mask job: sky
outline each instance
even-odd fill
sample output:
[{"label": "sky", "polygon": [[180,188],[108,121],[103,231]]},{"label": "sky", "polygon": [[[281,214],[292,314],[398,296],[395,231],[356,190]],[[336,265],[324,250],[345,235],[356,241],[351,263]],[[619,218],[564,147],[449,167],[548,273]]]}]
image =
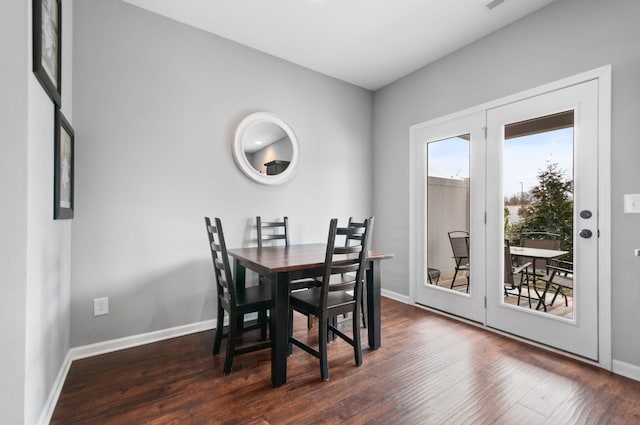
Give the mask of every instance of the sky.
[{"label": "sky", "polygon": [[[557,163],[559,169],[563,171],[566,178],[571,180],[573,172],[573,127],[544,133],[507,140],[505,144],[504,154],[503,179],[504,183],[503,190],[505,197],[519,195],[522,189],[525,193],[537,184],[537,176],[541,170],[546,168],[547,163]],[[429,144],[429,176],[449,178],[469,178],[469,141],[456,137],[435,142]]]}]

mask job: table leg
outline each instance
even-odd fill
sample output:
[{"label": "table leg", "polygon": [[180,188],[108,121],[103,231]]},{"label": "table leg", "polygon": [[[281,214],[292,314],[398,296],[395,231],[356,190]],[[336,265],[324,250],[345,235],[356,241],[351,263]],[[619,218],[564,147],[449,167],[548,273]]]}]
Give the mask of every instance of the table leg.
[{"label": "table leg", "polygon": [[379,261],[369,261],[366,273],[367,320],[368,340],[370,349],[378,349],[381,345],[381,307],[380,303],[381,293],[381,287],[380,266]]},{"label": "table leg", "polygon": [[[245,290],[246,286],[246,268],[242,265],[236,260],[234,258],[235,268],[235,278],[236,290],[240,292]],[[241,318],[243,319],[238,321],[237,332],[238,330],[238,335],[242,335],[244,328],[244,316]]]},{"label": "table leg", "polygon": [[288,308],[289,310],[289,272],[276,273],[271,276],[271,289],[273,304],[271,311],[270,332],[272,344],[271,353],[271,376],[273,386],[277,387],[286,383],[286,376],[288,349],[289,319]]}]

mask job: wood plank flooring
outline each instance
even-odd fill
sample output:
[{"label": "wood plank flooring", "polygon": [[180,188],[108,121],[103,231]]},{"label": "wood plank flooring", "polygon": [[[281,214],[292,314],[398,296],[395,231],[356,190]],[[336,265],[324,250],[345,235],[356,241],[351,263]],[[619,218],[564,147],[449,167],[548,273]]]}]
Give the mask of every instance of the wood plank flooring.
[{"label": "wood plank flooring", "polygon": [[[98,356],[73,362],[52,419],[53,425],[90,424],[341,424],[635,424],[640,424],[640,383],[576,361],[383,297],[382,308],[382,347],[374,352],[365,347],[363,366],[355,367],[351,347],[339,340],[329,345],[330,381],[321,382],[318,361],[296,347],[288,360],[288,384],[274,389],[270,381],[269,349],[236,357],[232,374],[222,375],[224,355],[211,356],[213,332],[209,331]],[[298,336],[316,339],[317,326],[307,332],[305,316],[295,316],[295,331]]]}]

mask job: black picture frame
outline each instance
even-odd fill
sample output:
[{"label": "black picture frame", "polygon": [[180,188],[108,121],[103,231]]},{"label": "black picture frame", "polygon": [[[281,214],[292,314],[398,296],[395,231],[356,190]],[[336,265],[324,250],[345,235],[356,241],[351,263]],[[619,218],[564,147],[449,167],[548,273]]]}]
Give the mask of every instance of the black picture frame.
[{"label": "black picture frame", "polygon": [[75,142],[73,129],[62,113],[59,108],[55,108],[54,164],[54,219],[72,219],[74,215],[74,163],[75,151],[74,146]]},{"label": "black picture frame", "polygon": [[55,105],[61,107],[61,42],[62,38],[61,29],[61,4],[62,0],[33,0],[33,72]]}]

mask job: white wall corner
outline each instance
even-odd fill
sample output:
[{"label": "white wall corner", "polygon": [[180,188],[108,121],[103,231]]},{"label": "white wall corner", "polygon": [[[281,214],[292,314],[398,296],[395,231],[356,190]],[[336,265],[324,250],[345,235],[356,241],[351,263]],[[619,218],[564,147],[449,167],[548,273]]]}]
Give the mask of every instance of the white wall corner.
[{"label": "white wall corner", "polygon": [[69,350],[63,362],[49,394],[37,422],[37,425],[48,425],[50,422],[65,381],[71,365],[72,360],[71,355],[71,350]]}]

